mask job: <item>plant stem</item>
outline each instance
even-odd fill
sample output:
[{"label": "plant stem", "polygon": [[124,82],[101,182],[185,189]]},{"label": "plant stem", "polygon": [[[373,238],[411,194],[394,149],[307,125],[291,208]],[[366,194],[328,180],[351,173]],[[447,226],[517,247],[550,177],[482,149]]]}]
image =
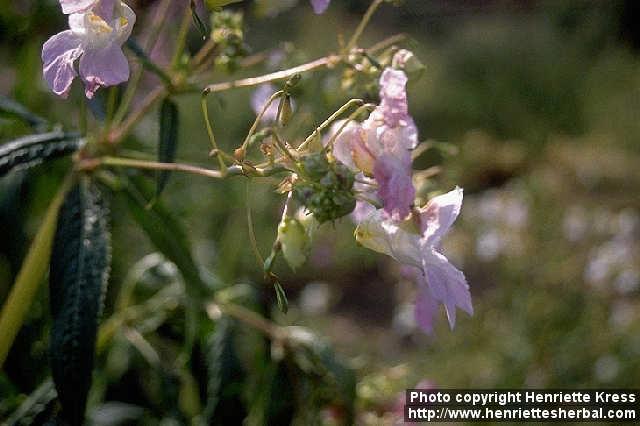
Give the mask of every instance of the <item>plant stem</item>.
[{"label": "plant stem", "polygon": [[9,295],[0,313],[0,368],[2,366],[17,334],[23,323],[26,315],[30,308],[39,287],[48,269],[53,239],[56,231],[58,213],[73,179],[69,175],[63,183],[48,208],[43,221],[32,243]]},{"label": "plant stem", "polygon": [[203,115],[205,122],[207,133],[211,144],[213,148],[212,152],[216,152],[219,164],[220,169],[222,173],[226,173],[228,169],[224,161],[223,155],[220,151],[216,142],[208,111],[207,96],[209,92],[205,89],[202,94],[201,99],[201,107]]},{"label": "plant stem", "polygon": [[126,136],[131,130],[155,105],[157,103],[164,99],[168,95],[164,86],[159,86],[147,95],[142,102],[140,107],[135,111],[123,122],[121,126],[113,131],[109,137],[109,142],[116,143]]},{"label": "plant stem", "polygon": [[374,0],[365,13],[362,19],[348,43],[345,50],[347,53],[356,46],[358,41],[365,29],[374,13],[385,0]]},{"label": "plant stem", "polygon": [[241,79],[229,82],[225,82],[208,85],[205,89],[211,92],[219,92],[241,87],[249,87],[271,82],[287,79],[297,74],[307,72],[318,68],[325,67],[337,64],[342,60],[341,56],[335,55],[330,55],[289,69],[276,72],[256,77]]},{"label": "plant stem", "polygon": [[299,151],[303,149],[316,137],[325,129],[331,125],[338,117],[355,105],[361,106],[365,102],[361,99],[351,99],[336,111],[319,126],[299,145],[298,150]]},{"label": "plant stem", "polygon": [[246,213],[249,237],[252,249],[255,255],[261,270],[264,266],[264,259],[259,250],[255,233],[253,222],[252,213],[250,202],[250,179],[246,185],[245,199],[246,207]]},{"label": "plant stem", "polygon": [[242,149],[246,150],[249,143],[250,138],[255,132],[258,126],[264,115],[268,109],[274,101],[276,99],[283,95],[284,91],[281,90],[274,93],[268,100],[265,104],[260,112],[257,116],[244,141],[242,145]]}]

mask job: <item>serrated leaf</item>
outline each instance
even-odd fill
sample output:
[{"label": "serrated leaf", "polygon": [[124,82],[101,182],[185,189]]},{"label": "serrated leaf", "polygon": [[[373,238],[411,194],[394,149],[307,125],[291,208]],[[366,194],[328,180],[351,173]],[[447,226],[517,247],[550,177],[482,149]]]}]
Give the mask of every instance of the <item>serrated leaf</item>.
[{"label": "serrated leaf", "polygon": [[62,416],[70,425],[81,425],[84,421],[87,397],[91,384],[96,337],[103,300],[109,274],[110,254],[110,239],[108,227],[108,210],[104,200],[97,187],[87,178],[82,177],[68,194],[60,211],[51,257],[50,272],[50,307],[53,320],[50,341],[50,352],[53,378],[62,408]]},{"label": "serrated leaf", "polygon": [[138,177],[131,177],[127,186],[123,192],[130,212],[138,224],[147,235],[154,246],[178,267],[187,285],[187,290],[191,295],[201,296],[209,291],[201,276],[198,268],[193,258],[190,244],[187,235],[182,226],[164,206],[159,201],[150,205],[148,201],[152,196],[152,192],[148,185]]},{"label": "serrated leaf", "polygon": [[7,97],[0,95],[0,116],[6,116],[18,118],[25,122],[30,126],[36,129],[45,130],[49,124],[47,120],[37,115],[21,104]]},{"label": "serrated leaf", "polygon": [[[160,123],[158,153],[158,161],[162,163],[174,163],[178,143],[179,115],[177,105],[169,99],[165,99],[162,104],[160,111]],[[166,186],[170,175],[170,171],[164,170],[157,173],[156,186],[156,197],[159,196]]]},{"label": "serrated leaf", "polygon": [[235,321],[228,317],[222,317],[216,323],[216,328],[207,339],[205,346],[207,363],[207,400],[204,412],[204,417],[208,424],[214,425],[233,424],[241,424],[246,415],[246,409],[243,402],[243,394],[245,374],[235,349],[235,334],[237,327]]},{"label": "serrated leaf", "polygon": [[32,135],[20,138],[4,144],[0,146],[0,177],[15,169],[25,169],[36,165],[46,160],[66,155],[76,151],[82,146],[83,142],[77,133],[66,133],[59,131],[54,132]]}]

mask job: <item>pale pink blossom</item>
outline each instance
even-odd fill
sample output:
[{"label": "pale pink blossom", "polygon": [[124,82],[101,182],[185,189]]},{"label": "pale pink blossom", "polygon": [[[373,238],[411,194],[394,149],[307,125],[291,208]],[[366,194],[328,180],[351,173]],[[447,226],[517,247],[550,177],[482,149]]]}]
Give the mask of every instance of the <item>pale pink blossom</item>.
[{"label": "pale pink blossom", "polygon": [[[343,122],[336,123],[330,134],[335,135],[342,127],[342,132],[336,136],[332,149],[335,158],[355,171],[362,171],[365,175],[373,177],[377,183],[379,196],[385,213],[394,220],[400,221],[409,216],[415,195],[415,190],[412,180],[412,164],[411,151],[418,143],[417,127],[409,114],[406,90],[407,78],[403,71],[386,68],[380,77],[380,103],[365,121],[361,123],[350,122],[343,127]],[[325,143],[333,137],[329,136]]]},{"label": "pale pink blossom", "polygon": [[457,188],[447,193],[434,198],[428,202],[426,206],[418,210],[418,214],[410,219],[403,222],[392,221],[378,209],[359,224],[356,230],[356,238],[362,245],[375,251],[389,255],[401,263],[413,268],[418,289],[415,312],[417,324],[427,333],[432,333],[434,318],[440,304],[444,305],[450,327],[454,328],[457,307],[472,315],[473,309],[468,285],[463,273],[452,265],[439,249],[442,238],[450,228],[460,212],[463,195],[462,188]]},{"label": "pale pink blossom", "polygon": [[[43,46],[42,54],[44,78],[53,92],[63,97],[67,96],[74,78],[79,74],[85,85],[85,95],[90,99],[100,87],[116,85],[129,80],[129,66],[121,47],[130,35],[136,19],[135,13],[124,3],[111,0],[101,0],[96,2],[86,2],[74,1],[62,2],[63,10],[84,10],[84,6],[92,8],[81,13],[72,13],[69,17],[69,29],[52,36]],[[75,63],[79,58],[79,66],[76,72]]]}]

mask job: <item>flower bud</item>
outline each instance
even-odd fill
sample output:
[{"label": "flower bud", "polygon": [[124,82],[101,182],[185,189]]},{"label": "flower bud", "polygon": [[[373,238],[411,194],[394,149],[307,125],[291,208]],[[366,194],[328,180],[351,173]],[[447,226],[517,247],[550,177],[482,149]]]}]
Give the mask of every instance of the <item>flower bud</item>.
[{"label": "flower bud", "polygon": [[290,267],[295,270],[299,267],[306,261],[310,245],[310,239],[303,225],[296,219],[285,216],[278,226],[278,241],[280,242],[283,255]]}]

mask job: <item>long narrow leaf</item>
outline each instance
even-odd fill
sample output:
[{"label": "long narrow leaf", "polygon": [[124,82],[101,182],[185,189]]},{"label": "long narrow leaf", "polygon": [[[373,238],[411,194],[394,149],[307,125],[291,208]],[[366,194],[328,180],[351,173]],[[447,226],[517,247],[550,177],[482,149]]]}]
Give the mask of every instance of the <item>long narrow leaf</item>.
[{"label": "long narrow leaf", "polygon": [[37,115],[18,102],[4,96],[0,95],[0,116],[6,116],[18,118],[25,122],[32,127],[39,130],[45,130],[49,123],[43,118]]},{"label": "long narrow leaf", "polygon": [[0,177],[15,169],[22,169],[34,166],[45,160],[67,155],[77,150],[82,146],[83,142],[77,133],[66,133],[59,131],[54,132],[32,135],[20,138],[10,142],[0,145]]},{"label": "long narrow leaf", "polygon": [[161,79],[166,86],[171,86],[172,82],[170,77],[156,64],[152,61],[144,51],[144,50],[133,38],[129,38],[126,43],[126,47],[138,58],[145,69],[146,69],[153,73]]},{"label": "long narrow leaf", "polygon": [[177,266],[186,282],[188,292],[194,296],[201,296],[209,291],[193,258],[190,244],[186,234],[181,225],[173,216],[159,201],[149,206],[148,200],[152,197],[152,192],[148,185],[139,178],[132,177],[129,184],[123,194],[127,203],[130,213],[147,235],[154,246]]},{"label": "long narrow leaf", "polygon": [[68,194],[60,212],[51,258],[50,277],[50,303],[53,320],[50,342],[52,373],[62,408],[62,416],[71,426],[83,424],[88,392],[91,384],[95,346],[98,323],[109,273],[110,255],[110,240],[108,226],[108,210],[98,189],[88,178],[82,178]]},{"label": "long narrow leaf", "polygon": [[[162,163],[174,163],[178,142],[179,118],[179,114],[177,106],[174,102],[169,99],[165,99],[160,110],[160,126],[158,152],[158,161]],[[170,176],[170,170],[158,171],[156,183],[156,197],[158,197],[165,188]]]}]

